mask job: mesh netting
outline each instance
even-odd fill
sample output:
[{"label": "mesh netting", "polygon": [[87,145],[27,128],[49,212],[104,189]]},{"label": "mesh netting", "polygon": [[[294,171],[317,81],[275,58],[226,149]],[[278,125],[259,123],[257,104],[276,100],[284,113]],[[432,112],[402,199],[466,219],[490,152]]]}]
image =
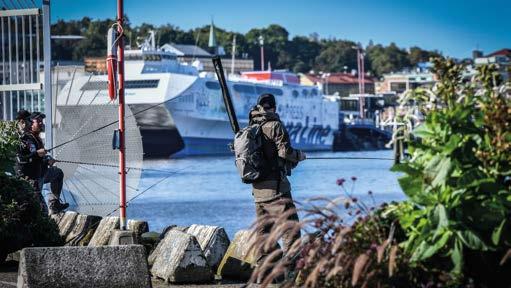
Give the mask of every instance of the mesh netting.
[{"label": "mesh netting", "polygon": [[[118,150],[112,150],[112,141],[113,131],[118,128],[118,105],[110,103],[89,105],[85,104],[76,105],[77,101],[67,101],[78,96],[68,93],[66,101],[58,101],[54,123],[54,147],[71,140],[87,135],[54,150],[54,157],[59,161],[58,165],[65,173],[64,184],[61,199],[69,203],[75,211],[86,214],[105,216],[119,207],[119,191]],[[126,132],[126,166],[130,167],[126,176],[127,182],[126,192],[128,201],[136,196],[143,162],[143,152],[141,135],[131,111],[127,105],[125,122]],[[89,133],[110,123],[112,124],[94,133]],[[58,105],[64,103],[68,105]]]}]

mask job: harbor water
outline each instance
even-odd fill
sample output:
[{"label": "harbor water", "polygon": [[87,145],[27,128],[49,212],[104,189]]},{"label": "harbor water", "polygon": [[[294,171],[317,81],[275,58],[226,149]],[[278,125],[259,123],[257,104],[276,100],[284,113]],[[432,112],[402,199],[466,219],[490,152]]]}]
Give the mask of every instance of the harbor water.
[{"label": "harbor water", "polygon": [[[224,227],[230,238],[239,230],[249,228],[255,219],[255,210],[251,192],[251,185],[242,183],[238,176],[232,156],[192,157],[178,159],[152,160],[144,161],[144,169],[139,188],[139,192],[147,191],[129,203],[127,212],[129,218],[147,220],[152,231],[160,231],[168,225],[188,226],[192,224],[214,225]],[[377,204],[397,200],[401,200],[405,197],[397,182],[397,174],[389,170],[393,162],[388,160],[331,159],[325,160],[308,159],[298,165],[289,178],[292,186],[292,193],[295,201],[303,202],[312,197],[322,196],[334,198],[344,194],[336,183],[337,179],[344,178],[349,192],[353,188],[353,195],[362,199],[367,199],[368,191],[372,191]],[[392,153],[389,149],[380,151],[348,152],[320,152],[308,153],[308,157],[349,157],[392,158]],[[356,176],[356,182],[350,179]]]}]

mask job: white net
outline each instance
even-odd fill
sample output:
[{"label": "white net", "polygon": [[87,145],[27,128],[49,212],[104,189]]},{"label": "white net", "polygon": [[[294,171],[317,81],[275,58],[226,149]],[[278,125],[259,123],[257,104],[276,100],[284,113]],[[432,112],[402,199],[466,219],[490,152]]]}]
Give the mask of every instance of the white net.
[{"label": "white net", "polygon": [[[106,97],[95,97],[96,101],[80,101],[84,95],[79,89],[65,89],[64,93],[59,93],[54,120],[54,146],[58,147],[53,152],[59,166],[65,174],[64,183],[61,199],[71,205],[72,210],[85,214],[105,216],[119,207],[119,151],[112,148],[112,139],[114,130],[118,129],[118,103],[109,103]],[[128,201],[137,195],[143,160],[143,151],[141,135],[135,119],[130,109],[127,105],[125,121],[126,133],[126,164],[128,172],[126,176],[127,181],[126,196]],[[68,88],[71,88],[74,83],[68,83]],[[83,82],[77,79],[77,83]],[[100,94],[100,89],[96,95]],[[66,144],[69,140],[74,140]]]}]

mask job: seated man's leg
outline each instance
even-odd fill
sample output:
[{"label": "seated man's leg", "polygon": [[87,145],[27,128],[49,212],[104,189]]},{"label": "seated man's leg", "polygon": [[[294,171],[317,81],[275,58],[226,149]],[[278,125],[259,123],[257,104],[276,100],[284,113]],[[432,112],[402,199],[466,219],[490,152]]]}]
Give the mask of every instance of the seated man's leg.
[{"label": "seated man's leg", "polygon": [[44,178],[44,183],[50,183],[51,192],[48,197],[49,207],[52,213],[57,213],[65,209],[69,206],[67,203],[62,204],[60,201],[60,197],[63,185],[63,181],[64,175],[63,171],[59,168],[53,166],[48,168]]},{"label": "seated man's leg", "polygon": [[48,208],[42,194],[43,179],[42,178],[38,180],[28,180],[34,191],[34,197],[39,204],[41,208],[43,215],[48,215]]}]

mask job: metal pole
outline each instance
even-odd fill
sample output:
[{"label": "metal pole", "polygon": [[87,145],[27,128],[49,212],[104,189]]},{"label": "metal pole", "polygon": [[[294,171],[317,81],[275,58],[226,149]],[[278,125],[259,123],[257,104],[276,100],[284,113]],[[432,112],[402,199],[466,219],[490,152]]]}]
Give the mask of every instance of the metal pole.
[{"label": "metal pole", "polygon": [[126,187],[125,156],[125,124],[124,119],[125,115],[124,90],[124,50],[123,31],[122,27],[123,23],[123,0],[118,0],[118,5],[117,9],[118,19],[117,18],[119,35],[118,46],[118,55],[119,59],[118,63],[119,85],[119,91],[118,95],[119,103],[119,131],[120,141],[119,158],[120,192],[120,230],[126,230],[126,221],[127,223],[126,214]]},{"label": "metal pole", "polygon": [[[16,84],[19,84],[19,44],[18,46],[19,41],[19,37],[18,20],[18,16],[14,16],[15,40],[15,45],[16,65]],[[20,91],[16,91],[16,111],[20,110]]]},{"label": "metal pole", "polygon": [[51,70],[51,45],[50,38],[51,40],[50,29],[50,0],[43,0],[43,46],[44,68],[44,84],[45,110],[45,114],[47,114],[46,120],[45,143],[46,147],[53,147],[53,132],[52,134],[53,125],[52,121],[53,117],[52,93]]},{"label": "metal pole", "polygon": [[[26,59],[26,33],[25,20],[26,16],[21,16],[22,24],[22,44],[23,56],[22,54],[23,60],[23,83],[25,84],[27,83],[26,78],[26,70],[27,66]],[[24,109],[28,110],[27,105],[27,94],[25,89],[23,92],[24,97],[23,100],[24,98],[23,104],[24,102],[23,109]]]},{"label": "metal pole", "polygon": [[[40,19],[40,15],[36,15],[35,20],[36,31],[35,34],[36,57],[36,67],[35,71],[36,75],[36,81],[41,84],[40,73],[40,35],[39,37],[40,32],[39,25]],[[37,89],[37,106],[36,110],[41,112],[41,91]]]},{"label": "metal pole", "polygon": [[[33,62],[33,32],[32,19],[32,15],[30,15],[29,18],[29,62],[30,60],[29,73],[30,83],[34,83],[33,75],[34,71]],[[34,107],[34,91],[30,91],[30,99],[31,97],[30,104],[30,111],[33,111]]]},{"label": "metal pole", "polygon": [[[12,72],[12,54],[11,35],[11,21],[8,16],[7,18],[8,24],[8,43],[9,61],[9,84],[12,84],[12,77],[13,79]],[[9,120],[13,120],[13,95],[12,91],[9,91],[10,102],[9,111],[10,115]]]},{"label": "metal pole", "polygon": [[261,50],[260,54],[261,52],[261,71],[264,71],[264,47],[262,44],[260,50]]},{"label": "metal pole", "polygon": [[[5,76],[6,72],[5,65],[5,43],[4,22],[4,17],[0,17],[1,24],[2,44],[1,51],[2,49],[2,85],[7,85]],[[7,113],[7,99],[6,92],[2,92],[3,100],[2,98],[3,118],[4,121],[8,120]]]},{"label": "metal pole", "polygon": [[235,59],[236,47],[236,35],[234,35],[233,40],[232,54],[231,65],[231,74],[234,74]]}]

